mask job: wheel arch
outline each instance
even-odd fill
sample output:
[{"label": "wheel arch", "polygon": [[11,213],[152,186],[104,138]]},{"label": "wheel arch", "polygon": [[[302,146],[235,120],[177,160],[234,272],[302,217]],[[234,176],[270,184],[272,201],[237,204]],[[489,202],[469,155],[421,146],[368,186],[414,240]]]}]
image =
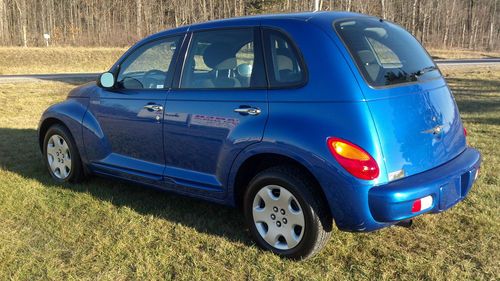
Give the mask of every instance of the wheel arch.
[{"label": "wheel arch", "polygon": [[39,146],[42,153],[43,151],[43,147],[45,136],[50,127],[57,124],[61,125],[67,128],[69,127],[64,124],[64,122],[57,118],[53,117],[48,117],[42,121],[39,127],[38,134],[38,138]]},{"label": "wheel arch", "polygon": [[82,126],[82,121],[87,111],[88,99],[83,98],[81,99],[68,99],[62,102],[49,107],[43,114],[38,127],[38,140],[41,151],[43,152],[43,142],[48,129],[55,124],[60,124],[67,128],[76,144],[77,149],[80,155],[81,160],[85,163],[86,157],[83,143]]},{"label": "wheel arch", "polygon": [[232,176],[229,182],[230,200],[231,204],[239,208],[243,205],[242,203],[245,191],[250,180],[258,173],[270,167],[286,165],[295,167],[313,182],[315,186],[314,190],[329,209],[328,212],[333,219],[330,203],[319,178],[313,171],[311,163],[297,155],[291,155],[275,149],[270,151],[263,151],[259,153],[248,153],[243,157],[240,155],[233,165],[233,168],[231,174]]}]

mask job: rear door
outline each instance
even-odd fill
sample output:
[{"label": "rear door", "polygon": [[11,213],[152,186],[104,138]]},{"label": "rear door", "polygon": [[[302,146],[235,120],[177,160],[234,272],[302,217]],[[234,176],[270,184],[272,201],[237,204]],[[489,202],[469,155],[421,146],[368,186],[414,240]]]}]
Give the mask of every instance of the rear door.
[{"label": "rear door", "polygon": [[348,50],[359,72],[360,85],[371,112],[378,134],[390,180],[419,173],[443,164],[460,154],[466,146],[463,128],[455,101],[443,77],[430,57],[414,37],[402,28],[392,23],[376,19],[362,17],[335,22],[334,27]]},{"label": "rear door", "polygon": [[192,33],[182,69],[177,80],[179,87],[169,93],[166,104],[164,131],[165,155],[166,162],[165,177],[178,188],[190,192],[212,192],[213,197],[223,196],[223,187],[232,162],[236,155],[248,145],[261,141],[268,114],[266,80],[259,33],[256,27],[198,31]]},{"label": "rear door", "polygon": [[181,42],[181,36],[174,36],[153,41],[140,46],[121,62],[115,88],[111,90],[100,88],[98,97],[91,99],[89,110],[96,118],[102,131],[102,137],[97,145],[92,145],[93,138],[86,139],[87,147],[94,147],[87,151],[93,166],[101,172],[107,173],[154,184],[159,184],[162,178],[165,162],[163,146],[163,134],[162,127],[165,102],[172,79],[177,48]]}]

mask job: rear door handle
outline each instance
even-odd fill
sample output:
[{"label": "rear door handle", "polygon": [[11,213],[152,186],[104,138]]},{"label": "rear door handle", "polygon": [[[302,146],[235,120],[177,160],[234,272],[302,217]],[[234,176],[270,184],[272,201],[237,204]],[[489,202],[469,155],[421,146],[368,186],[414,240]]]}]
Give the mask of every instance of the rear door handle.
[{"label": "rear door handle", "polygon": [[149,105],[145,105],[144,108],[150,111],[154,111],[156,112],[163,111],[163,107],[162,105],[154,104],[147,104]]},{"label": "rear door handle", "polygon": [[249,107],[242,107],[234,109],[234,112],[239,113],[245,115],[258,115],[262,112],[261,111],[259,108]]}]

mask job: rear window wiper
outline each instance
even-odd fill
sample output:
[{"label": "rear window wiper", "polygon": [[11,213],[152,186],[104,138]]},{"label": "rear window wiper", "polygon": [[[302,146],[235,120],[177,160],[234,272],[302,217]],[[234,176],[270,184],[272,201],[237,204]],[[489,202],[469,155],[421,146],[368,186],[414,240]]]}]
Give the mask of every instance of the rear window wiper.
[{"label": "rear window wiper", "polygon": [[417,76],[421,76],[426,73],[429,72],[439,69],[435,66],[427,66],[429,67],[422,68],[422,69],[417,71],[413,73],[413,75],[419,77]]}]

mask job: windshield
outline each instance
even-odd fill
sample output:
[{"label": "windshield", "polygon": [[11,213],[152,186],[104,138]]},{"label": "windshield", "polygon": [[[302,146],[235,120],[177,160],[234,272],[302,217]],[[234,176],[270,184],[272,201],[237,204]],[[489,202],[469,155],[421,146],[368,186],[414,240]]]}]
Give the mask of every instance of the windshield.
[{"label": "windshield", "polygon": [[401,27],[389,22],[372,18],[365,18],[361,19],[351,19],[334,22],[334,27],[348,49],[365,79],[371,85],[377,87],[419,81],[436,78],[442,76],[433,61],[415,38]]}]

